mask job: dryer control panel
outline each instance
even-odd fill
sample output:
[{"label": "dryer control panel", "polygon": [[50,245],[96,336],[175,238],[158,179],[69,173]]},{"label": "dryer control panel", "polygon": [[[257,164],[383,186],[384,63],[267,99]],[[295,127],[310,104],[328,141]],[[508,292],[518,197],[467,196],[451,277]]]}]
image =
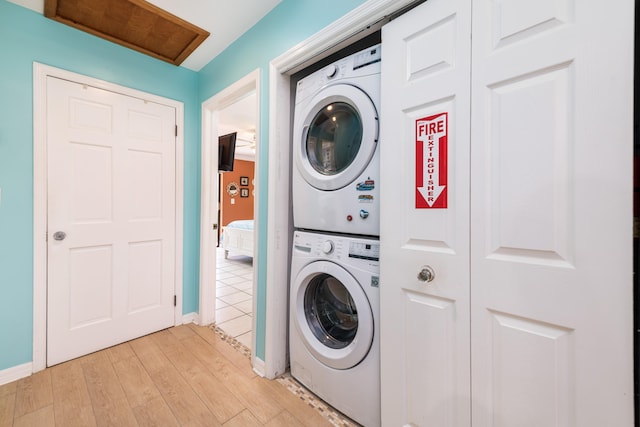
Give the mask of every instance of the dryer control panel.
[{"label": "dryer control panel", "polygon": [[314,72],[298,81],[296,91],[295,104],[299,103],[316,93],[318,90],[326,85],[348,79],[380,74],[381,66],[381,44],[378,44],[344,58],[338,60]]},{"label": "dryer control panel", "polygon": [[355,70],[377,62],[381,62],[381,45],[377,45],[370,48],[360,52],[354,55],[353,69]]}]

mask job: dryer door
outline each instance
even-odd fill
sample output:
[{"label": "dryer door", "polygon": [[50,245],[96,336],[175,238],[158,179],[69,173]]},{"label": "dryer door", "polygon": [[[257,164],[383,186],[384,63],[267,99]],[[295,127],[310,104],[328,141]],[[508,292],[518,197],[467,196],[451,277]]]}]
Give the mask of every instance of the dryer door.
[{"label": "dryer door", "polygon": [[372,345],[374,332],[373,315],[367,296],[355,278],[343,268],[331,262],[323,261],[316,261],[304,267],[298,274],[292,286],[292,307],[295,326],[305,345],[315,358],[330,367],[337,369],[348,369],[356,365],[366,357]]},{"label": "dryer door", "polygon": [[377,144],[379,127],[378,114],[372,101],[366,93],[354,86],[347,84],[336,84],[320,90],[301,111],[296,112],[294,135],[294,154],[299,171],[306,181],[315,188],[322,190],[337,190],[351,183],[359,176],[369,163],[374,153]]}]

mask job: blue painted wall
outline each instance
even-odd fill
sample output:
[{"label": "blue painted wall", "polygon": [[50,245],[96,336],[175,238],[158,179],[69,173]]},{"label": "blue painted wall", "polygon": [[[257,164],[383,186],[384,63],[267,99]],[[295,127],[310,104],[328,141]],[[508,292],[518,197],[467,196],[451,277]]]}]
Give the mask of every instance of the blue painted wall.
[{"label": "blue painted wall", "polygon": [[[32,361],[33,275],[33,62],[38,62],[184,102],[185,109],[185,140],[183,313],[198,312],[200,165],[200,103],[257,68],[261,69],[261,144],[260,161],[268,165],[268,63],[273,59],[359,5],[366,0],[284,0],[256,25],[198,73],[162,62],[47,19],[35,12],[0,0],[0,186],[2,193],[0,204],[0,371]],[[267,229],[259,229],[261,262],[258,266],[257,356],[264,359],[265,296],[266,246]],[[266,225],[267,205],[264,197],[258,209],[261,224]],[[268,169],[263,167],[259,177],[261,188],[266,194]]]},{"label": "blue painted wall", "polygon": [[200,157],[200,105],[198,101],[198,73],[162,62],[50,20],[35,12],[15,5],[4,0],[0,0],[0,186],[2,193],[0,204],[0,370],[32,361],[33,321],[33,109],[33,62],[39,62],[173,99],[182,101],[185,107],[184,270],[184,294],[183,309],[185,313],[198,311]]},{"label": "blue painted wall", "polygon": [[[260,69],[261,83],[259,136],[260,146],[258,156],[262,165],[268,165],[268,106],[269,62],[299,43],[311,36],[363,3],[365,0],[284,0],[266,16],[199,72],[199,90],[200,100],[204,101],[254,70]],[[258,249],[259,261],[257,268],[257,311],[255,314],[257,323],[256,332],[256,356],[264,361],[265,344],[266,266],[269,261],[266,249],[267,225],[267,198],[260,198],[258,209],[258,217],[261,228],[257,231],[260,244]],[[262,166],[258,177],[261,193],[266,195],[268,188],[268,170]]]}]

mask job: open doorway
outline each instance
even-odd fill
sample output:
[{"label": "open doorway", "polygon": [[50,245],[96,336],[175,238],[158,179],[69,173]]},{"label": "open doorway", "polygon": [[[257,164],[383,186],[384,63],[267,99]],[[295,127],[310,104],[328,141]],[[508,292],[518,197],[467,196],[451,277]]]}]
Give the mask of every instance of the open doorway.
[{"label": "open doorway", "polygon": [[[250,349],[253,347],[252,337],[253,323],[253,276],[254,238],[256,134],[257,120],[256,111],[257,99],[255,89],[218,112],[218,134],[222,135],[219,140],[218,231],[218,245],[216,251],[216,303],[215,322],[220,329]],[[226,144],[225,139],[233,142]]]},{"label": "open doorway", "polygon": [[[257,264],[257,238],[253,238],[253,230],[257,230],[256,212],[258,189],[258,183],[255,178],[258,174],[257,160],[259,103],[259,72],[255,71],[203,103],[202,180],[200,292],[200,304],[199,323],[204,324],[214,323],[228,334],[250,348],[254,358],[255,303],[254,299],[256,282],[254,268]],[[228,155],[219,152],[219,137],[233,133],[236,140],[230,167]],[[226,167],[221,168],[219,161],[220,155],[225,156]],[[238,227],[244,228],[242,232],[237,231]]]}]

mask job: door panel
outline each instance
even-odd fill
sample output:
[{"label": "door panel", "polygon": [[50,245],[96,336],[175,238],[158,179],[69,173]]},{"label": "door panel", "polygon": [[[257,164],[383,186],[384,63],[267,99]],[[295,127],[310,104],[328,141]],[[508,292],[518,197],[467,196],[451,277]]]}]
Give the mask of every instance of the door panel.
[{"label": "door panel", "polygon": [[[458,382],[459,370],[465,370],[456,363],[461,359],[460,352],[468,352],[468,348],[461,348],[461,344],[456,342],[460,327],[457,323],[457,312],[461,304],[454,300],[436,297],[422,293],[405,292],[406,304],[402,311],[406,313],[403,320],[407,323],[403,346],[407,351],[405,362],[412,372],[407,372],[406,385],[406,393],[410,398],[407,418],[412,420],[417,425],[429,426],[432,419],[443,425],[465,425],[461,419],[455,419],[462,414],[456,412],[468,406],[463,397],[457,402],[450,397],[461,395]],[[440,345],[434,345],[432,339],[436,339]],[[464,388],[462,393],[469,393]]]},{"label": "door panel", "polygon": [[[517,425],[540,426],[567,426],[574,425],[574,404],[568,399],[573,392],[574,375],[572,361],[575,350],[575,342],[573,330],[535,320],[497,312],[490,312],[487,319],[490,323],[489,342],[484,342],[484,347],[492,352],[491,363],[492,377],[493,420],[487,425],[506,426]],[[474,406],[474,417],[484,409]],[[473,371],[473,378],[481,378],[483,374]]]},{"label": "door panel", "polygon": [[[430,0],[383,27],[381,140],[380,144],[382,164],[381,173],[381,302],[382,425],[468,426],[470,421],[469,336],[469,253],[468,240],[469,208],[469,112],[470,6],[467,2]],[[447,148],[418,139],[417,122],[434,117],[441,119],[440,136],[447,136]],[[419,198],[446,198],[446,208],[416,208]],[[435,279],[431,282],[421,282],[416,276],[426,264],[435,270]],[[438,157],[446,160],[447,166],[437,162],[441,173],[431,170],[430,149],[439,150]]]},{"label": "door panel", "polygon": [[472,62],[471,255],[472,419],[474,426],[628,426],[632,425],[631,252],[632,65],[633,1],[615,3],[556,1],[482,1],[474,2]]},{"label": "door panel", "polygon": [[75,248],[69,250],[68,258],[69,262],[69,277],[69,330],[74,330],[88,325],[111,320],[112,314],[113,279],[112,273],[113,267],[113,248],[110,244],[103,246],[98,246]]},{"label": "door panel", "polygon": [[130,242],[128,251],[130,264],[129,270],[128,285],[129,289],[128,296],[129,300],[128,309],[128,314],[139,312],[157,307],[162,305],[162,289],[156,285],[162,282],[162,257],[163,243],[160,239],[154,241]]},{"label": "door panel", "polygon": [[489,257],[545,265],[551,263],[569,266],[574,255],[570,240],[570,219],[575,208],[571,196],[571,160],[570,155],[573,151],[569,115],[573,107],[570,100],[571,84],[571,69],[567,63],[558,67],[542,70],[499,84],[492,85],[486,93],[488,108],[486,112],[491,124],[488,137],[487,157],[485,161],[487,183],[489,195],[485,205],[487,222],[483,225],[487,233]]},{"label": "door panel", "polygon": [[69,150],[71,155],[70,163],[72,178],[69,189],[70,205],[70,214],[74,221],[86,223],[104,222],[112,220],[112,183],[111,179],[112,161],[112,151],[110,147],[74,142],[70,142]]},{"label": "door panel", "polygon": [[[49,77],[47,83],[48,213],[48,287],[47,364],[51,365],[167,327],[174,324],[175,180],[175,112],[174,108],[55,78]],[[63,240],[55,240],[52,235],[59,230],[67,234]]]}]

